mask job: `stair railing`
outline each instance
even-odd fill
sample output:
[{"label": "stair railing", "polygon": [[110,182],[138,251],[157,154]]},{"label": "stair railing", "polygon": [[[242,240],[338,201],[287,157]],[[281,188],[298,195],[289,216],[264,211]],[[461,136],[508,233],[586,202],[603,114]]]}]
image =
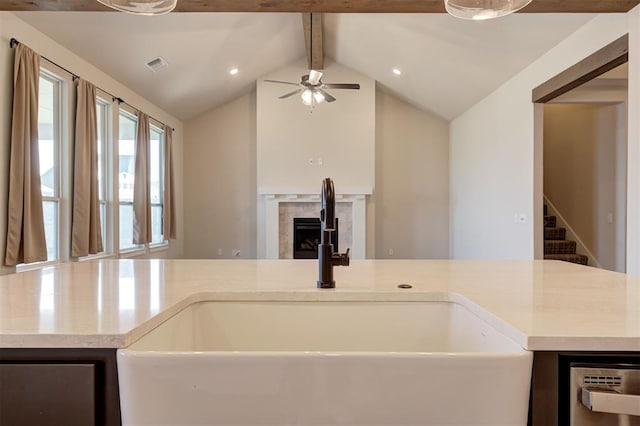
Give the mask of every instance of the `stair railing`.
[{"label": "stair railing", "polygon": [[[588,256],[590,263],[593,262],[593,265],[590,265],[602,269],[602,266],[596,257],[591,252],[582,241],[579,237],[577,233],[575,232],[553,204],[545,195],[543,195],[544,201],[547,205],[550,211],[547,211],[547,215],[551,215],[550,210],[555,215],[557,219],[567,231],[567,239],[576,241],[576,253],[581,254]],[[558,224],[555,225],[558,227]]]}]

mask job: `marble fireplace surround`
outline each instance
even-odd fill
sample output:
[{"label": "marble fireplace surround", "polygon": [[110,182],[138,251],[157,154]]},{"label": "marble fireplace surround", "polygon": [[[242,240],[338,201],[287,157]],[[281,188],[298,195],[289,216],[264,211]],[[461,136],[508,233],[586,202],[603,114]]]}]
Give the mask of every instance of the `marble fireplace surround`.
[{"label": "marble fireplace surround", "polygon": [[[282,222],[288,229],[290,213],[286,210],[301,212],[294,203],[304,203],[297,206],[305,208],[299,217],[319,217],[321,196],[314,194],[260,194],[264,197],[265,211],[265,255],[266,259],[291,258],[291,242],[289,237],[293,229],[281,230]],[[364,259],[366,252],[366,194],[336,194],[336,209],[339,219],[339,235],[341,243],[345,241],[348,245],[339,247],[342,253],[350,248],[351,259]],[[344,217],[345,212],[350,212],[350,217]],[[343,234],[351,230],[351,236]]]}]

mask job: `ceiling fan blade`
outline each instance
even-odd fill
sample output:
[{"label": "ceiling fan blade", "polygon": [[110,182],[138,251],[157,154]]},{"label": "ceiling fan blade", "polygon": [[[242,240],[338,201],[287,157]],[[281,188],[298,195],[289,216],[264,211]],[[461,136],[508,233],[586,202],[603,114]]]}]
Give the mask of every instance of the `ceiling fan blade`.
[{"label": "ceiling fan blade", "polygon": [[278,99],[284,99],[292,96],[302,91],[303,89],[301,88],[294,91],[288,93],[284,95],[278,97]]},{"label": "ceiling fan blade", "polygon": [[299,83],[288,82],[286,81],[274,80],[266,79],[263,81],[268,82],[278,83],[285,84],[299,86]]},{"label": "ceiling fan blade", "polygon": [[308,80],[310,84],[314,85],[318,84],[323,74],[324,73],[314,70],[310,70]]},{"label": "ceiling fan blade", "polygon": [[317,88],[319,89],[315,89],[319,92],[324,96],[324,100],[329,103],[332,102],[333,102],[337,99],[324,90]]},{"label": "ceiling fan blade", "polygon": [[358,84],[336,83],[332,84],[326,83],[322,85],[323,88],[336,89],[360,89],[360,85]]}]

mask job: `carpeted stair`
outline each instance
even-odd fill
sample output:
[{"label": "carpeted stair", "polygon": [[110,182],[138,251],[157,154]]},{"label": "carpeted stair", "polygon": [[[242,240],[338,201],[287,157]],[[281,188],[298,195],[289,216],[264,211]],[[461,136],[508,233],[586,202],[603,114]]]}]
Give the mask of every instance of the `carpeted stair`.
[{"label": "carpeted stair", "polygon": [[588,265],[588,257],[580,254],[576,254],[576,241],[566,240],[566,229],[562,227],[556,227],[556,217],[548,214],[546,205],[544,205],[544,259],[556,260],[560,260],[584,265]]}]

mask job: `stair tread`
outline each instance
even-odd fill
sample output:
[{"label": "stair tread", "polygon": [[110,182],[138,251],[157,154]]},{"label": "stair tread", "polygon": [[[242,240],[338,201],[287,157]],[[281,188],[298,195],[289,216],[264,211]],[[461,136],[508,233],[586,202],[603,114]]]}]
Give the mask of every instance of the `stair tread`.
[{"label": "stair tread", "polygon": [[562,227],[545,227],[544,230],[544,240],[548,241],[549,240],[565,240],[566,238],[566,228]]},{"label": "stair tread", "polygon": [[545,260],[557,260],[580,264],[584,265],[588,265],[588,257],[584,255],[578,254],[545,254],[544,257]]},{"label": "stair tread", "polygon": [[545,215],[544,218],[544,227],[547,228],[554,228],[556,225],[556,216],[552,215]]},{"label": "stair tread", "polygon": [[575,241],[567,240],[544,240],[544,254],[575,254],[577,245]]}]

